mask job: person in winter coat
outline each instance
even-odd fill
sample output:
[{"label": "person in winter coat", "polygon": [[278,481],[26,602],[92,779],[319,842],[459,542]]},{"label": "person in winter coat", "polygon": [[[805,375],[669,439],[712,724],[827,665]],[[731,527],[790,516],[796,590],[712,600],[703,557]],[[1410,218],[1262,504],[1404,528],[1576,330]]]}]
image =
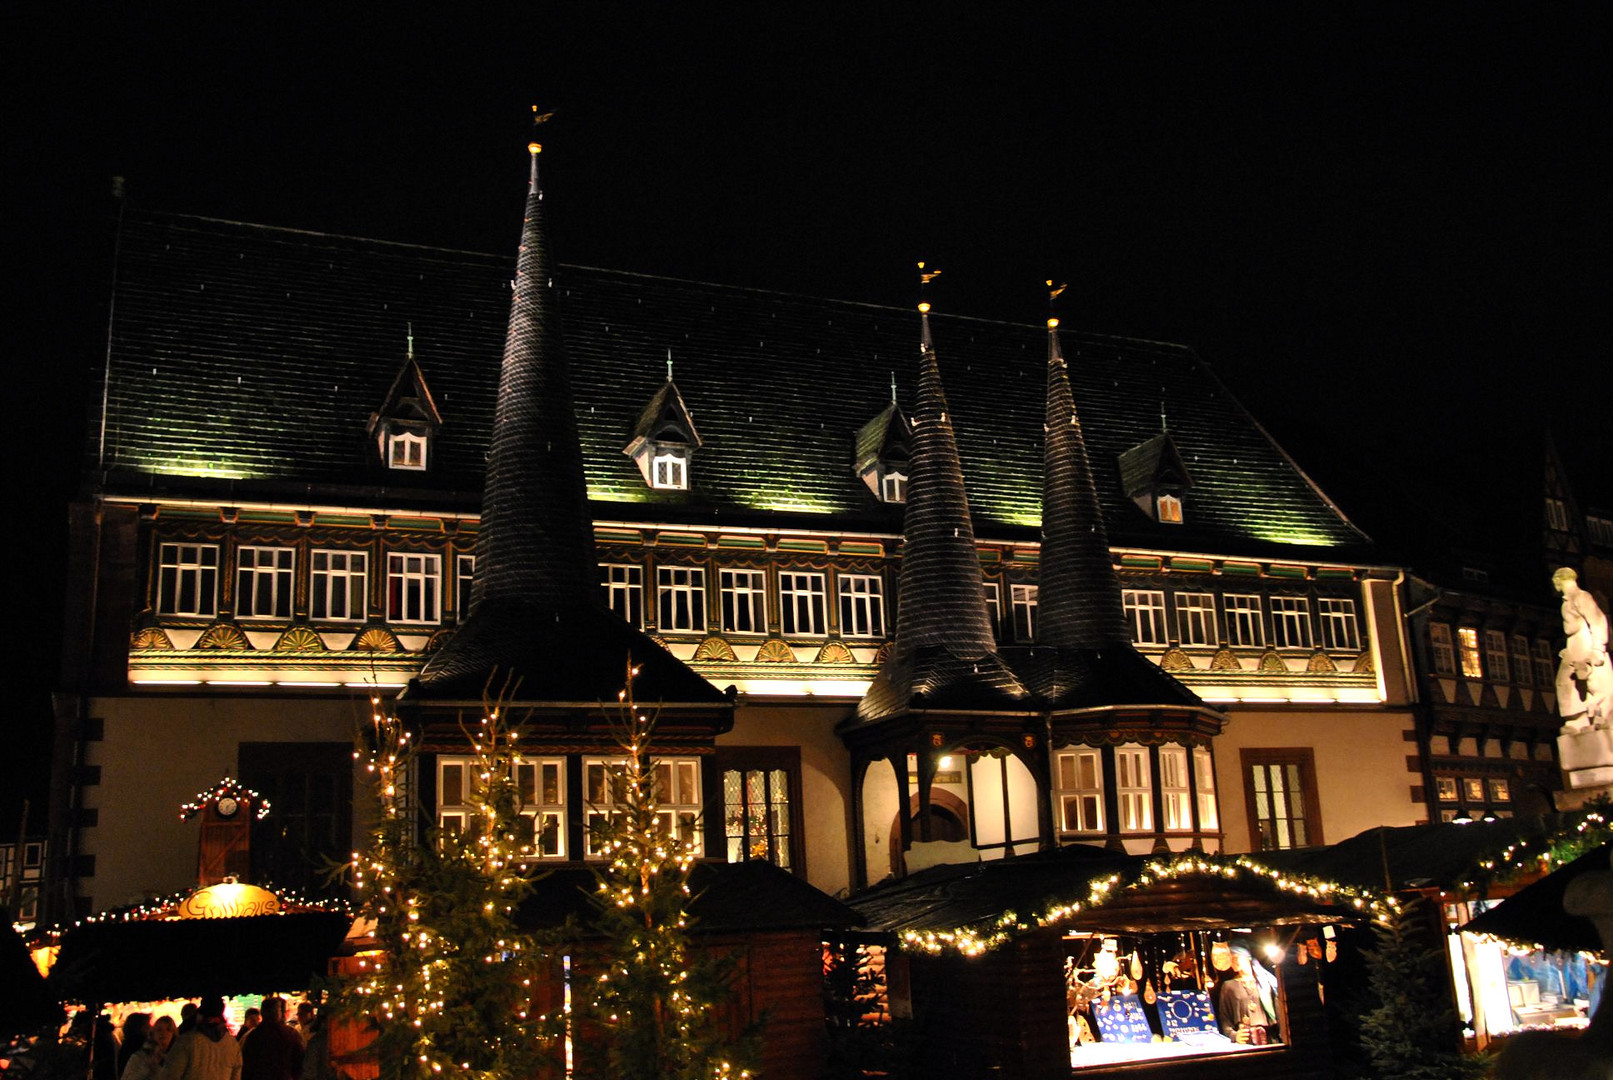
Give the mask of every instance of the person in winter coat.
[{"label": "person in winter coat", "polygon": [[242,1063],[240,1046],[232,1036],[224,1020],[224,1004],[221,998],[214,996],[201,1001],[196,1027],[176,1038],[163,1066],[159,1080],[240,1080]]},{"label": "person in winter coat", "polygon": [[302,1069],[304,1049],[301,1037],[285,1023],[286,1000],[280,997],[269,997],[263,1000],[260,1023],[241,1043],[242,1080],[297,1080]]},{"label": "person in winter coat", "polygon": [[134,1012],[126,1016],[120,1031],[115,1076],[121,1078],[131,1057],[144,1047],[151,1032],[151,1014],[146,1012]]},{"label": "person in winter coat", "polygon": [[157,1080],[168,1051],[176,1037],[176,1024],[170,1016],[164,1015],[158,1017],[150,1026],[150,1030],[143,1043],[130,1057],[121,1074],[121,1080]]}]

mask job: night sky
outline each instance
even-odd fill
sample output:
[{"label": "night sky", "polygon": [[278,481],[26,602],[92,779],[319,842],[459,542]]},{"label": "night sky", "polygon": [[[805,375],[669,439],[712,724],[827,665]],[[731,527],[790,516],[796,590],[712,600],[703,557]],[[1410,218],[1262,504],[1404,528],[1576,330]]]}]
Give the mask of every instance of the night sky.
[{"label": "night sky", "polygon": [[936,309],[1029,322],[1044,316],[1043,278],[1067,280],[1066,326],[1193,345],[1282,444],[1372,532],[1408,497],[1463,523],[1535,484],[1547,425],[1582,473],[1611,459],[1603,352],[1611,336],[1608,294],[1613,66],[1607,5],[996,5],[870,14],[851,7],[536,5],[502,23],[430,20],[378,5],[334,19],[153,5],[147,13],[8,4],[0,22],[6,45],[7,368],[24,500],[10,521],[23,602],[8,623],[8,654],[25,684],[9,710],[18,779],[0,785],[0,830],[11,833],[22,794],[42,805],[49,690],[56,670],[66,500],[75,486],[95,369],[104,355],[114,174],[139,207],[513,255],[524,193],[529,106],[557,109],[543,157],[557,251],[564,262],[906,306],[919,258],[941,267]]}]

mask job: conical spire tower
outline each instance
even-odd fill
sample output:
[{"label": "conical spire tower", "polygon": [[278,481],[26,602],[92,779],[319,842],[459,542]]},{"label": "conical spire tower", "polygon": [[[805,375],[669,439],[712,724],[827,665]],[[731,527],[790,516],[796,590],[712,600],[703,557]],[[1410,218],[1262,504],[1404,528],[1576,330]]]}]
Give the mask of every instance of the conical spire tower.
[{"label": "conical spire tower", "polygon": [[1039,642],[1061,648],[1094,649],[1116,644],[1130,645],[1130,636],[1090,462],[1058,332],[1058,319],[1048,318],[1048,362],[1046,404],[1042,541],[1039,564]]}]

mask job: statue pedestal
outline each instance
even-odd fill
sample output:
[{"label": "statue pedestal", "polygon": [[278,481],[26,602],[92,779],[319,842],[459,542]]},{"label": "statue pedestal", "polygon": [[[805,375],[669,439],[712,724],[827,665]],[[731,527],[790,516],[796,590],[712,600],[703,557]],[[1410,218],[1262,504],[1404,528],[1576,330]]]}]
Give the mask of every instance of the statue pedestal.
[{"label": "statue pedestal", "polygon": [[1564,727],[1557,739],[1560,763],[1564,774],[1566,794],[1571,792],[1589,795],[1588,789],[1608,788],[1613,785],[1613,731],[1604,726]]}]

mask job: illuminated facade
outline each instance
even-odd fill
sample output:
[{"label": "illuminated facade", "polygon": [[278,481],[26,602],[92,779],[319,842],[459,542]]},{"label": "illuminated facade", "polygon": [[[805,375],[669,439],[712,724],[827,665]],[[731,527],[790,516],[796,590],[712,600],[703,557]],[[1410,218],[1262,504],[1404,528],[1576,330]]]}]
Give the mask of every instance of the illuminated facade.
[{"label": "illuminated facade", "polygon": [[[854,720],[894,653],[915,498],[918,322],[912,312],[605,271],[561,267],[553,277],[574,401],[575,437],[538,424],[528,445],[579,447],[593,544],[590,600],[669,652],[666,677],[689,690],[689,724],[669,733],[666,796],[712,858],[766,857],[833,895],[912,869],[911,859],[987,858],[1074,842],[1135,852],[1303,846],[1430,817],[1420,763],[1406,761],[1415,727],[1399,570],[1378,563],[1369,544],[1244,410],[1197,356],[1184,347],[1059,330],[1121,620],[1181,717],[1117,705],[1113,720],[1062,727],[1048,704],[981,734],[962,713],[938,727],[918,708],[900,736],[872,736]],[[277,811],[253,835],[254,874],[316,890],[320,856],[344,858],[364,829],[350,749],[353,719],[372,686],[403,698],[440,728],[478,696],[463,689],[433,695],[430,664],[470,649],[459,636],[489,565],[482,497],[511,301],[509,259],[129,210],[124,216],[104,407],[91,433],[84,497],[74,504],[71,655],[78,678],[59,698],[60,779],[52,828],[57,913],[110,907],[186,883],[192,838],[169,808],[225,773],[271,796]],[[1042,556],[1047,330],[936,313],[932,322],[978,560],[985,629],[1006,664],[1023,674],[1047,651]],[[605,744],[575,730],[602,696],[591,687],[540,720],[524,790],[542,858],[586,861],[588,816],[608,801]],[[526,699],[578,669],[578,641],[628,641],[615,629],[581,632],[564,608],[543,633],[523,629]],[[416,780],[440,821],[451,826],[463,800],[464,758],[444,736]]]}]

